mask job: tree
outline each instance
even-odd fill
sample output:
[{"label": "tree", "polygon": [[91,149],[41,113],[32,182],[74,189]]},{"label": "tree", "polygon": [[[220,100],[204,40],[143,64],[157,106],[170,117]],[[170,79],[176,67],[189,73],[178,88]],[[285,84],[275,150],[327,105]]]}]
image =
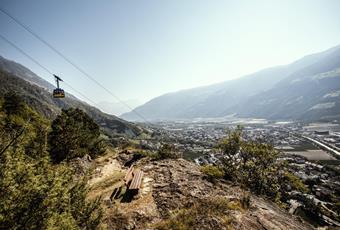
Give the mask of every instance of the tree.
[{"label": "tree", "polygon": [[[81,179],[74,180],[74,172],[65,164],[51,164],[48,154],[44,146],[45,141],[43,137],[48,123],[38,114],[24,103],[20,113],[15,113],[9,112],[2,107],[0,109],[0,116],[3,118],[0,123],[0,131],[6,128],[6,132],[0,132],[0,140],[6,140],[6,149],[1,148],[0,161],[0,229],[95,229],[100,222],[102,214],[100,207],[99,200],[89,201],[86,200],[87,190],[85,180]],[[20,138],[13,139],[13,133],[17,134],[20,129]],[[22,103],[19,100],[15,103]],[[30,118],[28,123],[26,118]]]},{"label": "tree", "polygon": [[105,146],[102,139],[100,137],[100,131],[99,126],[95,123],[93,119],[89,117],[86,113],[79,109],[70,108],[72,109],[62,110],[62,112],[52,123],[52,130],[49,135],[49,139],[50,153],[52,161],[56,163],[60,162],[64,160],[68,160],[72,159],[76,157],[81,157],[87,154],[93,157],[102,153],[105,151]]},{"label": "tree", "polygon": [[[238,126],[235,131],[229,132],[228,136],[219,143],[218,147],[219,151],[223,153],[224,157],[222,163],[227,178],[235,181],[248,188],[258,194],[266,195],[274,199],[279,199],[281,195],[280,191],[285,190],[280,187],[284,185],[280,183],[288,180],[283,180],[287,174],[285,174],[285,169],[282,162],[277,161],[278,153],[273,146],[265,143],[252,141],[246,141],[242,139],[242,129]],[[295,185],[299,184],[298,178],[294,178]]]},{"label": "tree", "polygon": [[3,105],[4,111],[8,114],[19,114],[23,112],[24,110],[25,104],[20,96],[13,92],[9,92],[11,93],[6,93],[4,96],[4,101]]},{"label": "tree", "polygon": [[[47,145],[47,136],[49,128],[50,122],[44,118],[26,104],[21,97],[14,93],[9,93],[5,95],[3,103],[0,112],[2,115],[0,125],[0,130],[4,131],[0,135],[0,140],[2,140],[2,143],[0,143],[1,151],[5,150],[11,143],[15,144],[16,139],[20,138],[20,144],[25,148],[24,153],[34,158],[40,158],[42,153],[45,154]],[[25,135],[21,134],[25,133]]]},{"label": "tree", "polygon": [[239,125],[234,131],[229,131],[231,130],[226,131],[228,132],[227,138],[222,139],[218,145],[217,144],[217,149],[221,152],[222,152],[224,156],[223,161],[224,171],[226,172],[225,176],[229,178],[233,178],[236,176],[235,174],[237,167],[237,155],[239,152],[241,147],[242,139],[242,129]]}]

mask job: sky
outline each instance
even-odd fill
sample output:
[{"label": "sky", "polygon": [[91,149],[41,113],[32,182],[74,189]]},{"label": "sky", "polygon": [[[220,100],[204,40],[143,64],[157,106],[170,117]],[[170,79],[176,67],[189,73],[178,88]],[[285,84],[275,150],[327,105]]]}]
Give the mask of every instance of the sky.
[{"label": "sky", "polygon": [[[265,68],[289,63],[308,54],[319,52],[340,44],[340,1],[336,0],[213,0],[209,1],[203,0],[88,0],[0,0],[0,7],[27,25],[35,32],[102,84],[111,92],[127,103],[132,103],[131,107],[149,100],[164,93],[216,83],[240,77]],[[6,37],[77,90],[87,95],[91,102],[64,85],[65,90],[92,104],[107,102],[117,105],[117,100],[83,75],[68,63],[1,12],[0,13],[0,34]],[[21,63],[43,78],[53,83],[53,77],[12,47],[0,39],[0,55],[4,57]]]}]

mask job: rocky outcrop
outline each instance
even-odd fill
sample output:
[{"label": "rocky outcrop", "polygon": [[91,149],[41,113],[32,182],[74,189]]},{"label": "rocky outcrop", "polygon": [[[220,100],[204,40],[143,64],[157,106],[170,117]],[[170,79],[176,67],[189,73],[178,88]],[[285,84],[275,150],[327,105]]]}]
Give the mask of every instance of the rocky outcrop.
[{"label": "rocky outcrop", "polygon": [[[274,203],[265,199],[251,194],[243,190],[238,186],[228,181],[221,180],[213,183],[206,180],[204,174],[200,171],[200,167],[193,163],[182,159],[178,159],[155,161],[150,161],[145,158],[135,163],[135,167],[141,169],[144,173],[142,185],[137,196],[130,202],[126,202],[114,200],[112,204],[108,205],[106,221],[109,229],[214,229],[242,229],[246,230],[253,229],[302,230],[313,229],[313,227],[294,216],[279,207]],[[242,202],[245,197],[250,197],[250,204],[244,206]],[[188,228],[188,225],[181,225],[187,218],[192,225]],[[182,226],[176,228],[176,223]]]},{"label": "rocky outcrop", "polygon": [[[167,219],[174,211],[189,207],[204,200],[219,197],[223,197],[231,201],[241,199],[244,192],[238,187],[226,181],[218,182],[214,184],[204,179],[199,167],[192,163],[182,159],[176,160],[167,160],[151,162],[143,167],[144,172],[153,179],[152,191],[152,195],[161,219]],[[256,196],[251,195],[251,205],[249,209],[241,210],[234,210],[228,213],[233,218],[232,227],[236,229],[313,229],[312,227],[293,216],[284,210],[280,209],[276,204]],[[200,229],[225,229],[225,227],[219,218],[215,218],[207,215],[202,215],[199,223],[202,224]]]}]

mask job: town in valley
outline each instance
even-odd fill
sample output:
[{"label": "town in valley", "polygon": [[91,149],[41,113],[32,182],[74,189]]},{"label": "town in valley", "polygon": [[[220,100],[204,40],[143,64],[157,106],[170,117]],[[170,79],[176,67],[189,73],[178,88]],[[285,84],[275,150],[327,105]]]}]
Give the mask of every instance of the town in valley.
[{"label": "town in valley", "polygon": [[271,144],[279,152],[279,156],[278,160],[287,162],[290,171],[304,182],[309,187],[309,192],[303,193],[286,188],[290,193],[289,208],[289,212],[293,214],[300,212],[299,207],[302,207],[306,201],[311,202],[317,207],[321,207],[323,211],[322,217],[324,222],[330,224],[339,224],[331,217],[338,215],[334,211],[340,202],[336,199],[340,193],[340,126],[336,121],[332,122],[322,123],[293,122],[289,121],[269,121],[261,119],[250,119],[216,120],[210,120],[176,121],[162,121],[155,123],[148,127],[153,131],[155,137],[148,140],[141,140],[141,144],[147,148],[153,149],[158,148],[160,142],[164,142],[174,143],[177,150],[181,153],[183,158],[193,161],[198,165],[202,166],[207,165],[219,165],[224,156],[216,147],[221,140],[228,135],[228,131],[235,129],[238,126],[242,127],[244,139]]}]

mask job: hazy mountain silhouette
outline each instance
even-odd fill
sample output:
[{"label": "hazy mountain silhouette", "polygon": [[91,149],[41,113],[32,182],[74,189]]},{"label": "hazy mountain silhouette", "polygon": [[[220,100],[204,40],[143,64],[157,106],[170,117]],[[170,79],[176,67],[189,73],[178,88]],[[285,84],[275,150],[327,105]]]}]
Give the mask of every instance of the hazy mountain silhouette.
[{"label": "hazy mountain silhouette", "polygon": [[[157,97],[134,109],[148,119],[153,120],[164,120],[221,117],[233,114],[244,117],[253,117],[277,119],[309,119],[318,118],[318,114],[323,116],[320,118],[333,118],[338,116],[338,103],[326,110],[321,108],[332,106],[329,104],[323,105],[321,104],[337,99],[319,99],[327,94],[336,93],[339,88],[340,82],[340,78],[336,77],[326,79],[326,78],[315,80],[315,74],[326,74],[330,71],[336,71],[340,66],[339,57],[340,45],[322,52],[306,56],[290,64],[266,69],[257,72],[237,79],[227,81],[217,84],[170,93]],[[134,113],[130,112],[122,115],[122,118],[130,120],[138,120]],[[293,85],[289,85],[289,83],[295,79],[300,79],[300,83]],[[298,104],[294,103],[293,99],[301,98]]]}]

